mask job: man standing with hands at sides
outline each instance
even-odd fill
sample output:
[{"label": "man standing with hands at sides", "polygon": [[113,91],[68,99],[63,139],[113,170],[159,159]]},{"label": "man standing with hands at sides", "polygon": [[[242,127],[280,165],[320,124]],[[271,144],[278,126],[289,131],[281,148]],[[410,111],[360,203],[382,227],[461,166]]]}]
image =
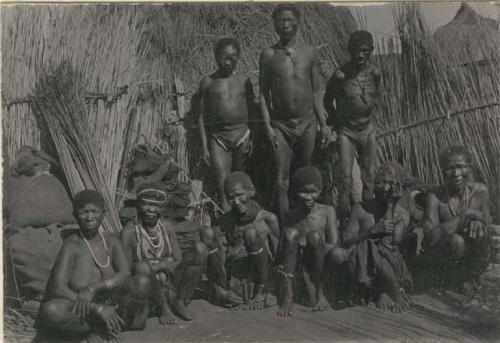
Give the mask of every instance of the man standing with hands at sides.
[{"label": "man standing with hands at sides", "polygon": [[[230,207],[227,201],[223,186],[225,177],[232,171],[244,171],[246,167],[248,158],[251,153],[252,145],[250,138],[250,130],[248,124],[254,102],[254,94],[252,84],[248,77],[244,74],[236,73],[235,69],[240,55],[240,45],[234,38],[222,38],[215,44],[214,52],[218,70],[212,74],[203,78],[200,84],[201,108],[198,121],[203,151],[203,159],[207,165],[213,166],[216,180],[218,196],[223,210],[228,211]],[[204,124],[208,124],[209,135],[208,140]]]},{"label": "man standing with hands at sides", "polygon": [[337,207],[340,217],[348,216],[350,201],[350,195],[352,187],[352,174],[354,159],[357,153],[360,163],[363,186],[363,201],[373,198],[374,179],[377,150],[375,131],[371,119],[372,111],[378,95],[380,79],[380,71],[369,61],[374,48],[372,35],[366,31],[357,31],[352,34],[348,43],[348,51],[352,59],[334,72],[327,85],[324,97],[324,105],[329,115],[329,124],[333,124],[336,130],[342,174],[342,185],[339,193],[340,199]]},{"label": "man standing with hands at sides", "polygon": [[329,134],[329,130],[326,124],[327,114],[322,103],[317,54],[313,47],[297,40],[297,30],[301,14],[295,4],[279,4],[274,10],[272,16],[276,32],[279,37],[279,42],[272,46],[263,50],[260,57],[260,66],[261,110],[265,125],[266,132],[272,146],[277,188],[278,214],[280,222],[289,208],[288,194],[290,166],[293,159],[295,167],[309,166],[315,145],[318,121],[321,129],[321,138],[322,146],[326,145]]}]

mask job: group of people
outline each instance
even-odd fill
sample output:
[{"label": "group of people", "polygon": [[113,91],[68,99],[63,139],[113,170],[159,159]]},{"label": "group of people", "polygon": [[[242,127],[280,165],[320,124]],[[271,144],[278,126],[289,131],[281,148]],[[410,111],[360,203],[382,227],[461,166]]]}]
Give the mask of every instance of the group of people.
[{"label": "group of people", "polygon": [[[336,71],[328,82],[324,96],[321,90],[317,54],[314,48],[296,39],[300,13],[295,5],[279,4],[271,14],[280,42],[262,52],[260,60],[260,113],[274,158],[276,206],[270,212],[255,200],[256,187],[244,171],[253,147],[249,119],[255,112],[252,85],[247,76],[234,72],[241,51],[238,42],[230,38],[219,39],[214,49],[218,70],[202,80],[200,85],[201,105],[199,123],[205,162],[213,167],[221,206],[225,210],[212,227],[199,226],[194,219],[196,205],[189,185],[180,184],[168,192],[161,182],[144,182],[136,190],[136,215],[125,224],[118,237],[103,232],[100,228],[107,212],[103,196],[95,190],[86,190],[74,195],[73,208],[80,231],[65,240],[51,275],[38,319],[39,329],[71,335],[90,334],[115,339],[121,330],[144,328],[148,317],[156,314],[163,325],[194,318],[187,306],[206,272],[209,301],[222,306],[253,310],[271,306],[278,302],[278,315],[291,316],[299,282],[304,283],[305,295],[313,311],[326,311],[331,306],[324,286],[334,287],[333,279],[342,277],[349,290],[344,299],[346,304],[366,304],[373,299],[378,307],[400,313],[409,307],[413,281],[403,249],[415,224],[414,208],[400,201],[404,195],[402,166],[395,162],[385,163],[375,171],[377,150],[371,112],[377,97],[380,73],[370,62],[373,45],[371,33],[359,30],[351,35],[348,46],[351,60]],[[444,269],[457,282],[466,281],[481,272],[488,262],[490,245],[488,191],[485,185],[472,181],[470,156],[463,147],[454,147],[445,153],[441,162],[445,184],[427,193],[420,223],[424,234],[424,267],[439,276]],[[317,140],[325,147],[336,133],[343,179],[339,187],[339,200],[336,206],[318,203],[323,187],[321,172],[310,164]],[[355,203],[351,196],[353,163],[357,156],[362,170],[363,200]]]}]

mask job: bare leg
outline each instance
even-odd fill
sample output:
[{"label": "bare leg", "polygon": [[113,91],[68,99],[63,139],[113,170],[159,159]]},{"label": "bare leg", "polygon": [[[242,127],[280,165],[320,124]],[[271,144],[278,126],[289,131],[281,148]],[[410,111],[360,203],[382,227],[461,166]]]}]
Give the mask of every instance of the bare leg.
[{"label": "bare leg", "polygon": [[232,171],[245,171],[247,166],[247,164],[249,157],[248,150],[251,143],[249,139],[245,142],[240,146],[235,149],[233,149],[232,156]]},{"label": "bare leg", "polygon": [[289,229],[284,233],[283,248],[283,269],[279,272],[284,284],[281,304],[278,311],[278,315],[283,316],[289,316],[293,315],[293,277],[296,267],[298,250],[299,248],[298,242],[299,234],[298,230],[294,229]]},{"label": "bare leg", "polygon": [[221,240],[217,239],[214,232],[211,228],[205,228],[200,234],[201,239],[206,245],[208,249],[207,264],[207,275],[212,294],[212,301],[222,304],[229,307],[233,307],[242,302],[241,298],[236,295],[230,290],[228,290],[227,279],[227,272],[224,263],[224,248]]},{"label": "bare leg", "polygon": [[188,321],[193,320],[193,315],[187,310],[186,306],[196,286],[202,277],[203,269],[207,262],[208,252],[207,246],[202,242],[197,242],[193,248],[193,255],[185,260],[185,269],[184,271],[178,287],[174,306],[175,313],[182,319]]},{"label": "bare leg", "polygon": [[173,325],[178,323],[177,319],[173,314],[160,284],[159,280],[157,280],[155,275],[149,264],[146,262],[139,262],[134,266],[134,270],[133,274],[138,275],[147,276],[150,280],[152,287],[151,301],[154,303],[160,303],[161,310],[161,314],[159,320],[160,324],[165,325]]},{"label": "bare leg", "polygon": [[51,332],[56,332],[59,334],[69,336],[81,336],[86,335],[90,332],[90,328],[86,321],[79,318],[76,314],[72,312],[74,306],[74,302],[66,299],[54,299],[44,303],[40,309],[40,323],[44,328]]},{"label": "bare leg", "polygon": [[244,236],[246,250],[249,256],[250,268],[252,272],[252,280],[254,285],[254,289],[250,296],[250,309],[260,309],[264,307],[265,299],[264,289],[268,278],[268,254],[266,250],[265,244],[254,228],[250,228],[245,231]]},{"label": "bare leg", "polygon": [[294,167],[298,168],[311,165],[311,162],[315,147],[316,139],[317,132],[316,123],[314,123],[304,132],[302,136],[297,138],[293,151]]},{"label": "bare leg", "polygon": [[275,166],[277,194],[278,206],[278,218],[282,224],[285,213],[289,211],[289,199],[288,195],[289,183],[289,176],[290,166],[292,159],[292,150],[279,130],[275,130],[277,135],[278,143],[278,147],[275,147],[273,151],[273,158]]},{"label": "bare leg", "polygon": [[[397,278],[391,266],[388,261],[384,258],[382,258],[382,264],[379,270],[380,284],[381,288],[379,298],[377,301],[377,306],[384,308],[389,308],[390,306],[393,312],[399,313],[403,312],[407,309],[409,305],[408,301],[404,297],[399,285]],[[391,307],[391,303],[388,303],[387,298],[391,298],[394,303]]]},{"label": "bare leg", "polygon": [[216,181],[217,187],[218,195],[220,199],[221,206],[224,211],[228,211],[230,208],[226,198],[223,186],[225,177],[231,172],[232,162],[232,154],[224,149],[219,145],[215,139],[210,138],[210,144],[211,158]]},{"label": "bare leg", "polygon": [[373,190],[374,186],[375,170],[375,165],[377,158],[377,144],[374,129],[369,136],[367,141],[363,149],[360,157],[360,161],[361,173],[363,184],[363,200],[373,199],[374,195]]},{"label": "bare leg", "polygon": [[350,200],[350,195],[352,188],[352,172],[354,160],[355,152],[355,147],[347,136],[339,135],[337,140],[340,158],[340,163],[342,174],[342,182],[339,191],[339,196],[338,207],[339,217],[345,217],[348,215]]},{"label": "bare leg", "polygon": [[124,293],[120,297],[118,300],[119,305],[117,313],[125,321],[125,327],[131,330],[141,330],[145,328],[147,319],[150,312],[150,299],[153,290],[150,277],[143,275],[135,275],[127,280],[127,281],[122,288]]},{"label": "bare leg", "polygon": [[329,304],[323,293],[323,284],[322,280],[325,257],[326,253],[323,239],[319,233],[315,231],[311,231],[307,233],[306,240],[305,256],[306,260],[304,264],[309,275],[311,284],[311,288],[315,293],[310,294],[313,305],[312,310],[315,311],[325,311],[329,309]]}]

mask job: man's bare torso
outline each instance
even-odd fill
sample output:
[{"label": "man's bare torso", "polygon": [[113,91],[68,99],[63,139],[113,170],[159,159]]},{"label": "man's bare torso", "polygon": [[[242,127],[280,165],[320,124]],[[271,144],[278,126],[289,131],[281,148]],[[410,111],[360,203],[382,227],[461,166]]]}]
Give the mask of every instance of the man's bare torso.
[{"label": "man's bare torso", "polygon": [[286,49],[281,48],[276,45],[264,51],[264,64],[266,76],[270,87],[272,108],[270,112],[271,119],[280,119],[297,118],[309,115],[313,109],[312,66],[314,58],[314,51],[312,47],[304,44],[296,46],[289,53]]},{"label": "man's bare torso", "polygon": [[368,124],[372,110],[377,99],[378,89],[378,71],[374,66],[370,65],[363,71],[357,73],[348,63],[342,67],[340,71],[337,71],[335,75],[338,83],[338,93],[336,99],[336,110],[337,108],[336,118],[340,125],[354,128],[360,126]]},{"label": "man's bare torso", "polygon": [[[472,182],[467,183],[465,193],[461,199],[450,199],[444,187],[443,187],[435,194],[439,202],[439,219],[440,223],[449,221],[466,209],[472,209],[481,211],[483,204],[483,197],[481,192],[485,187],[483,184]],[[458,201],[456,205],[454,205],[454,201]]]},{"label": "man's bare torso", "polygon": [[205,107],[206,111],[209,116],[208,124],[215,130],[229,129],[248,124],[248,107],[247,100],[248,96],[247,92],[246,83],[249,82],[247,76],[240,74],[236,74],[226,78],[210,77],[210,82],[205,94]]}]

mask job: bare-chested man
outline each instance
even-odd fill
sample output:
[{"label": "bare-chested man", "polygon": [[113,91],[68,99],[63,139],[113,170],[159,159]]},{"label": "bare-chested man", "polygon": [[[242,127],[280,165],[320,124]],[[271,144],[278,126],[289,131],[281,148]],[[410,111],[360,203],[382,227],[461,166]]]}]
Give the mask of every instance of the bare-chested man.
[{"label": "bare-chested man", "polygon": [[319,170],[313,167],[302,167],[293,175],[292,186],[299,202],[298,207],[285,214],[283,243],[281,255],[282,261],[279,271],[284,285],[283,293],[283,300],[278,311],[278,315],[287,316],[293,315],[293,281],[298,263],[304,266],[306,287],[309,293],[309,298],[313,311],[325,311],[329,308],[329,304],[323,293],[323,270],[326,261],[333,261],[338,242],[338,234],[336,212],[332,206],[320,204],[316,202],[322,190],[322,178]]},{"label": "bare-chested man", "polygon": [[133,275],[140,275],[147,276],[153,286],[153,294],[154,300],[160,307],[160,324],[167,325],[176,324],[177,320],[172,311],[183,320],[192,320],[192,315],[186,308],[187,303],[202,275],[202,270],[206,263],[208,253],[206,245],[201,242],[196,242],[189,253],[183,254],[175,233],[175,229],[172,223],[162,218],[160,212],[166,201],[166,194],[162,184],[155,182],[145,182],[137,190],[137,219],[127,222],[121,234],[121,240],[129,263],[132,267]]},{"label": "bare-chested man", "polygon": [[[471,157],[464,147],[452,147],[443,154],[441,161],[441,165],[444,175],[445,185],[434,192],[428,193],[424,213],[425,255],[434,257],[433,266],[443,261],[446,265],[445,271],[453,271],[455,275],[452,280],[444,281],[449,285],[469,281],[483,272],[489,261],[491,244],[490,237],[490,230],[489,197],[486,185],[471,181]],[[450,267],[452,262],[456,262],[454,266]],[[440,271],[435,272],[441,275]]]},{"label": "bare-chested man", "polygon": [[281,222],[284,215],[289,209],[289,200],[288,195],[290,167],[292,160],[296,167],[309,166],[315,146],[318,121],[321,128],[321,144],[326,145],[329,132],[326,123],[327,114],[322,103],[317,53],[313,47],[297,40],[297,31],[300,18],[300,10],[293,4],[279,4],[274,10],[272,16],[276,32],[279,36],[279,42],[273,46],[265,49],[261,54],[260,61],[261,112],[265,123],[265,128],[273,150],[274,166],[276,179],[278,210],[278,216]]},{"label": "bare-chested man", "polygon": [[370,57],[374,48],[371,33],[364,31],[357,31],[352,34],[348,43],[348,51],[351,57],[350,61],[334,72],[327,85],[324,97],[324,106],[329,114],[328,123],[334,127],[336,131],[342,172],[342,184],[339,191],[340,195],[338,210],[341,216],[347,216],[351,198],[353,162],[357,153],[360,163],[363,186],[363,200],[373,198],[373,190],[374,172],[377,155],[377,148],[374,128],[370,118],[378,95],[380,77],[380,73],[376,67],[370,63]]},{"label": "bare-chested man", "polygon": [[258,203],[252,199],[255,194],[255,188],[249,176],[242,172],[233,172],[226,177],[224,187],[231,210],[218,219],[218,225],[225,236],[227,241],[226,264],[230,275],[249,282],[247,294],[243,294],[246,309],[261,309],[266,305],[270,305],[266,290],[268,285],[269,265],[272,259],[275,259],[280,232],[277,217],[272,213],[262,209]]},{"label": "bare-chested man", "polygon": [[[398,203],[401,197],[401,168],[399,164],[393,162],[389,162],[380,167],[377,173],[375,183],[375,198],[354,204],[350,214],[348,223],[342,238],[343,248],[336,251],[335,259],[338,264],[346,263],[351,273],[355,288],[363,290],[375,295],[377,307],[384,309],[390,309],[394,312],[402,312],[408,308],[410,300],[406,293],[413,287],[413,281],[402,255],[399,251],[399,247],[407,236],[407,230],[409,223],[409,213],[402,207]],[[361,301],[365,300],[366,292],[359,294]]]},{"label": "bare-chested man", "polygon": [[[218,66],[218,70],[210,76],[206,76],[201,82],[199,91],[201,105],[199,117],[199,127],[203,151],[203,159],[207,165],[213,165],[216,179],[218,194],[221,200],[221,206],[224,211],[230,210],[223,189],[223,183],[227,174],[232,171],[241,171],[245,170],[248,158],[252,149],[252,143],[250,137],[250,130],[248,124],[254,102],[254,94],[252,84],[248,77],[244,74],[236,73],[235,69],[240,55],[240,45],[234,38],[223,38],[217,42],[214,49],[215,57]],[[207,138],[205,125],[207,124],[209,137]]]},{"label": "bare-chested man", "polygon": [[94,335],[103,337],[110,340],[117,339],[120,331],[127,329],[144,329],[149,308],[148,303],[151,286],[148,279],[140,276],[130,277],[129,267],[119,238],[102,231],[101,224],[106,214],[104,197],[98,192],[90,189],[76,194],[73,201],[74,215],[80,227],[79,232],[70,236],[65,240],[57,258],[48,283],[44,301],[40,309],[38,324],[40,336],[58,334],[66,336]]}]

